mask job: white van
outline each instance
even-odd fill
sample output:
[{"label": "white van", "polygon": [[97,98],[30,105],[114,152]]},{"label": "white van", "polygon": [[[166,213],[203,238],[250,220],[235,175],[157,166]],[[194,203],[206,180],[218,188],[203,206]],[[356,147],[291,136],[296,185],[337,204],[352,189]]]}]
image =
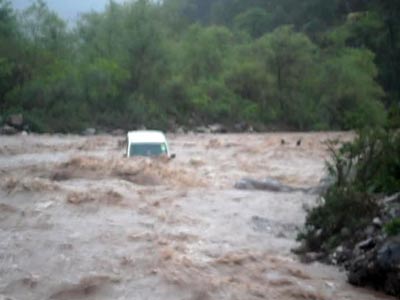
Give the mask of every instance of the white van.
[{"label": "white van", "polygon": [[[127,146],[127,157],[140,156],[148,156],[152,157],[157,156],[163,156],[170,157],[170,153],[168,144],[165,135],[160,131],[151,131],[146,130],[142,131],[134,131],[128,132],[127,139],[128,139]],[[172,155],[171,158],[175,158],[175,155]]]}]

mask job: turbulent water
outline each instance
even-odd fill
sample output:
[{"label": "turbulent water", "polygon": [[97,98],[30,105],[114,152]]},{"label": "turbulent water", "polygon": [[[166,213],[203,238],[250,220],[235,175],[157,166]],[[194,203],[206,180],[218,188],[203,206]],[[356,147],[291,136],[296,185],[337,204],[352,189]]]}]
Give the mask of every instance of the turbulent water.
[{"label": "turbulent water", "polygon": [[[270,177],[294,187],[314,187],[325,174],[324,161],[328,156],[323,143],[330,139],[350,140],[352,134],[340,133],[310,134],[177,135],[169,135],[170,147],[177,156],[176,160],[123,159],[123,137],[31,136],[0,137],[0,299],[53,299],[57,300],[86,299],[110,300],[137,299],[189,300],[224,299],[355,299],[390,299],[371,291],[355,288],[345,283],[346,276],[336,268],[318,264],[306,265],[300,263],[290,250],[296,246],[296,232],[305,220],[305,208],[315,204],[315,196],[300,192],[288,193],[276,193],[264,191],[240,191],[233,188],[235,182],[244,177],[259,179]],[[301,146],[295,145],[301,138]]]}]

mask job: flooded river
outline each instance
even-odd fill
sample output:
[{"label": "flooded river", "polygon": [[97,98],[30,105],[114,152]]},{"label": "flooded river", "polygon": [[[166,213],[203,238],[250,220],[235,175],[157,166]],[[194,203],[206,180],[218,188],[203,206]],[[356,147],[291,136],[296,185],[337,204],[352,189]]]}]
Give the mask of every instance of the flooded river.
[{"label": "flooded river", "polygon": [[337,268],[318,264],[304,265],[290,251],[297,245],[296,235],[305,218],[305,208],[314,205],[317,196],[301,192],[285,193],[235,190],[233,184],[244,177],[259,179],[271,177],[291,186],[304,188],[316,186],[325,173],[324,161],[328,157],[323,143],[330,139],[351,140],[351,134],[345,133],[279,133],[274,134],[182,135],[169,135],[170,148],[178,157],[171,161],[123,158],[123,137],[100,136],[86,137],[53,135],[0,137],[0,299],[75,300],[83,299],[110,300],[151,299],[173,300],[243,299],[304,299],[317,300],[340,299],[391,299],[381,294],[347,285],[345,273]]}]

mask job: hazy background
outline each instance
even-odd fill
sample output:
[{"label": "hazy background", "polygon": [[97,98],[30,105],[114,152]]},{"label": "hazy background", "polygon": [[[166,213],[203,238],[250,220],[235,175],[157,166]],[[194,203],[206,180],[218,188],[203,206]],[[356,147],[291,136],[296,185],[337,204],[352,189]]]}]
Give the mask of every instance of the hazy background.
[{"label": "hazy background", "polygon": [[[70,0],[66,1],[54,0],[47,0],[47,5],[48,3],[49,8],[55,11],[63,18],[71,21],[75,20],[78,15],[82,13],[88,12],[93,10],[98,11],[103,10],[105,6],[110,0]],[[12,0],[11,2],[16,9],[23,9],[28,7],[35,0]],[[125,2],[124,0],[114,0],[120,3]]]}]

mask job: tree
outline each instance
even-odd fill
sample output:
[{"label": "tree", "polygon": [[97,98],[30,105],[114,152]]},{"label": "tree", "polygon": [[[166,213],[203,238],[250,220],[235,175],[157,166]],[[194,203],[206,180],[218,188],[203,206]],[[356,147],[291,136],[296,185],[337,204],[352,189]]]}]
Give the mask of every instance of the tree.
[{"label": "tree", "polygon": [[43,0],[36,0],[30,7],[23,12],[21,22],[21,29],[24,36],[26,38],[30,41],[33,47],[50,52],[54,56],[60,57],[66,54],[70,41],[68,37],[67,26],[66,22],[59,17],[54,12],[50,11],[46,4]]},{"label": "tree", "polygon": [[4,0],[0,0],[0,109],[3,110],[5,105],[5,95],[17,84],[18,80],[16,73],[16,66],[13,60],[13,52],[17,47],[17,42],[16,38],[17,32],[17,21],[15,15],[12,10],[9,2]]},{"label": "tree", "polygon": [[282,122],[300,128],[307,128],[312,122],[311,118],[315,103],[313,103],[312,95],[309,90],[310,78],[315,75],[316,46],[304,34],[294,32],[293,28],[289,26],[283,26],[264,36],[257,41],[256,46],[256,52],[259,58],[259,62],[263,65],[268,73],[272,75],[273,81],[270,88],[272,90],[271,95],[279,104],[279,115]]},{"label": "tree", "polygon": [[234,22],[236,29],[243,30],[249,33],[253,38],[257,38],[263,35],[263,34],[271,29],[272,16],[263,9],[258,7],[254,7],[256,8],[251,8],[244,12],[236,16]]},{"label": "tree", "polygon": [[334,127],[347,129],[354,128],[361,128],[367,126],[381,126],[385,123],[386,116],[384,108],[380,100],[384,95],[382,89],[375,80],[377,73],[377,69],[373,62],[374,54],[367,50],[345,48],[338,51],[325,61],[323,65],[319,83],[320,91],[322,115],[324,119],[328,122],[329,127]]}]

